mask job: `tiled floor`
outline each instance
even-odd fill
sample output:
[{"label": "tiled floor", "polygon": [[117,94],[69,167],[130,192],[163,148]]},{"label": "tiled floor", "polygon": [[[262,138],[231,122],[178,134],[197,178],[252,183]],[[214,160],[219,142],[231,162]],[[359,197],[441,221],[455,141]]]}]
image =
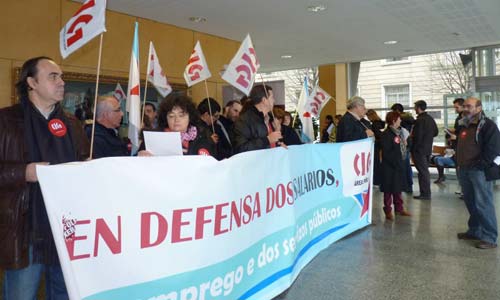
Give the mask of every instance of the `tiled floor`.
[{"label": "tiled floor", "polygon": [[[315,299],[313,300],[329,299],[500,299],[500,249],[480,250],[475,248],[472,242],[457,239],[455,233],[465,231],[468,214],[463,203],[457,196],[458,185],[456,180],[449,180],[440,185],[432,184],[432,201],[413,200],[409,194],[404,194],[405,206],[413,215],[412,217],[396,217],[395,221],[386,221],[382,209],[382,193],[374,190],[373,203],[373,225],[361,230],[334,244],[322,252],[304,269],[283,299],[292,300]],[[495,186],[497,217],[500,211],[500,186]]]}]

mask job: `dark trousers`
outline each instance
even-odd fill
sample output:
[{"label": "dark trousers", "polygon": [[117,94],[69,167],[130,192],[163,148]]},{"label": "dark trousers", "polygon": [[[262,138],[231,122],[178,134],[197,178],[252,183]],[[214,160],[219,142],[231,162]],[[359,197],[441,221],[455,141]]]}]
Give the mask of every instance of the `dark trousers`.
[{"label": "dark trousers", "polygon": [[418,179],[419,183],[420,195],[426,197],[431,197],[430,183],[429,160],[429,155],[425,155],[418,153],[412,153],[413,161],[418,172]]}]

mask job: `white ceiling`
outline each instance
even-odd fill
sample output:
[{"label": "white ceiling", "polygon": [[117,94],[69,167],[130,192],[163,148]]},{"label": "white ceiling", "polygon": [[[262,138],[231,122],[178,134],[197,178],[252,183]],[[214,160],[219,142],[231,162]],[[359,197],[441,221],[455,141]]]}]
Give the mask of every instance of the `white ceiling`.
[{"label": "white ceiling", "polygon": [[[500,0],[304,0],[128,0],[108,0],[108,9],[223,37],[239,41],[243,40],[246,34],[250,33],[263,71],[274,71],[333,63],[359,61],[392,57],[406,56],[496,44],[500,44]],[[319,13],[313,13],[306,10],[309,5],[325,4],[327,9]],[[202,16],[208,20],[204,23],[194,23],[188,20],[193,16]],[[383,41],[398,40],[396,45],[385,45]],[[292,59],[281,59],[284,54],[292,55]]]}]

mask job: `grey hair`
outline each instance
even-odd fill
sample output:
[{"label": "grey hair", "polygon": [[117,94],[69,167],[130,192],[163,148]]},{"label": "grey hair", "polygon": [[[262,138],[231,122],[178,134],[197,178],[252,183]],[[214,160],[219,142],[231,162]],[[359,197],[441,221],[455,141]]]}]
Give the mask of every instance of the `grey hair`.
[{"label": "grey hair", "polygon": [[362,98],[358,96],[353,96],[348,100],[346,104],[347,106],[347,110],[353,109],[354,107],[362,105],[365,105],[365,100]]},{"label": "grey hair", "polygon": [[110,102],[111,100],[115,99],[114,97],[110,96],[99,96],[98,98],[96,110],[96,118],[100,118],[104,116],[102,115],[106,112],[111,110],[112,106]]}]

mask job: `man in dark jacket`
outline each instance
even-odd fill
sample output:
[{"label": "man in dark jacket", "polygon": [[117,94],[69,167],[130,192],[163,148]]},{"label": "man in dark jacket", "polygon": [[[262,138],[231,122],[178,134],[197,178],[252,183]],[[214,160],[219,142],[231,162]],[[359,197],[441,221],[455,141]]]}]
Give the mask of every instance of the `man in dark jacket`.
[{"label": "man in dark jacket", "polygon": [[241,113],[242,106],[238,100],[232,100],[227,103],[224,109],[225,114],[221,114],[219,118],[216,123],[218,126],[215,128],[217,133],[220,138],[220,150],[219,155],[221,159],[228,158],[233,155],[234,124],[239,117],[240,111]]},{"label": "man in dark jacket", "polygon": [[[105,97],[99,97],[96,109],[96,123],[94,133],[93,158],[111,157],[120,156],[127,156],[131,154],[128,151],[127,144],[119,137],[117,129],[120,125],[124,113],[121,111],[119,102],[115,97],[109,96]],[[85,128],[89,140],[91,140],[92,130],[92,125]]]},{"label": "man in dark jacket", "polygon": [[25,62],[22,67],[19,80],[16,85],[20,103],[0,110],[0,235],[1,239],[0,256],[0,268],[6,270],[3,285],[4,300],[35,299],[42,274],[46,275],[47,292],[52,299],[68,299],[67,293],[42,195],[38,181],[36,166],[41,165],[62,163],[86,159],[89,153],[89,145],[79,121],[73,116],[64,113],[60,104],[64,96],[64,83],[61,69],[52,59],[45,57],[36,57]]},{"label": "man in dark jacket", "polygon": [[419,100],[413,105],[418,116],[412,130],[411,137],[412,137],[411,150],[413,161],[418,172],[420,195],[414,197],[415,199],[426,200],[430,200],[431,198],[430,182],[429,163],[430,156],[432,152],[433,138],[438,135],[438,128],[433,118],[425,112],[428,104],[423,100]]},{"label": "man in dark jacket", "polygon": [[457,235],[458,239],[469,240],[477,240],[476,247],[482,249],[496,248],[498,233],[493,194],[493,180],[500,179],[500,172],[498,164],[500,164],[500,133],[496,124],[485,116],[482,110],[482,105],[479,99],[470,96],[464,103],[464,116],[460,121],[462,128],[458,136],[456,161],[457,159],[459,181],[463,191],[465,204],[470,216],[468,223],[468,230]]},{"label": "man in dark jacket", "polygon": [[237,153],[254,150],[265,149],[280,146],[287,147],[283,143],[279,143],[283,136],[279,130],[279,124],[274,124],[270,114],[274,105],[274,98],[272,88],[266,85],[258,85],[252,88],[249,96],[250,100],[249,107],[241,114],[234,127],[234,151]]},{"label": "man in dark jacket", "polygon": [[345,142],[363,139],[365,138],[374,136],[374,132],[370,128],[370,124],[367,120],[363,119],[366,113],[365,101],[362,97],[355,96],[348,100],[347,105],[347,111],[342,118],[338,125],[336,135],[336,142]]}]

